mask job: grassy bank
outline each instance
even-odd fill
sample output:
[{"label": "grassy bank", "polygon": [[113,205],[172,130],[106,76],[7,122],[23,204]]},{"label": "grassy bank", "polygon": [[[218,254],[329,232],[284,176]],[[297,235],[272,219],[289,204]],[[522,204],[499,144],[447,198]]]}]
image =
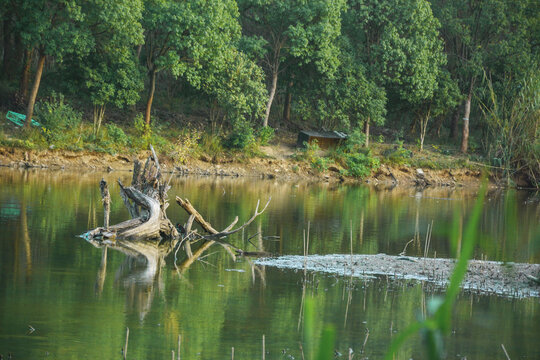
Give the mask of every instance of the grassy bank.
[{"label": "grassy bank", "polygon": [[[373,181],[414,183],[418,167],[434,175],[427,184],[452,184],[460,181],[471,182],[479,175],[482,168],[486,168],[478,155],[461,155],[456,147],[451,145],[425,145],[421,152],[417,144],[406,144],[398,138],[391,139],[379,134],[368,148],[363,147],[365,138],[359,131],[351,133],[348,140],[338,148],[322,149],[315,143],[309,144],[304,148],[296,148],[296,132],[282,128],[275,132],[268,128],[263,132],[256,133],[250,128],[232,133],[223,132],[213,133],[206,127],[204,121],[191,120],[186,123],[160,120],[159,125],[146,128],[141,116],[135,116],[133,121],[115,124],[105,124],[98,129],[91,123],[83,120],[82,115],[61,101],[57,101],[56,106],[44,111],[46,115],[36,117],[44,127],[27,130],[16,126],[5,119],[5,112],[0,113],[3,120],[0,126],[0,145],[4,150],[0,156],[4,165],[19,161],[28,161],[27,153],[36,154],[33,158],[35,163],[49,163],[48,154],[55,159],[64,158],[68,167],[85,167],[88,163],[92,167],[117,167],[110,162],[119,157],[125,161],[147,151],[149,143],[153,145],[167,163],[176,168],[198,169],[205,174],[218,174],[216,167],[223,173],[269,177],[306,178],[346,181]],[[90,154],[94,154],[92,161],[87,160]]]}]

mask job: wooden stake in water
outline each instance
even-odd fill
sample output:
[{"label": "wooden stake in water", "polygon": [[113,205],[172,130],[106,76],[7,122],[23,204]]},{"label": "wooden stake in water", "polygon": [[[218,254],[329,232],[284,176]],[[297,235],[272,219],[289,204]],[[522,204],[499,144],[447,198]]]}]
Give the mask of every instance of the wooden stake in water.
[{"label": "wooden stake in water", "polygon": [[178,338],[178,345],[177,356],[177,360],[181,360],[180,349],[181,351],[181,336],[179,333]]},{"label": "wooden stake in water", "polygon": [[127,326],[126,335],[125,345],[123,351],[123,359],[126,360],[127,358],[128,343],[129,337],[129,329]]},{"label": "wooden stake in water", "polygon": [[262,360],[265,360],[265,336],[263,333],[262,338]]},{"label": "wooden stake in water", "polygon": [[504,346],[505,345],[501,343],[501,346],[504,352],[507,359],[507,360],[511,360]]},{"label": "wooden stake in water", "polygon": [[107,183],[103,178],[100,182],[100,187],[102,199],[104,210],[104,223],[103,227],[108,230],[109,225],[109,221],[110,207],[111,199]]}]

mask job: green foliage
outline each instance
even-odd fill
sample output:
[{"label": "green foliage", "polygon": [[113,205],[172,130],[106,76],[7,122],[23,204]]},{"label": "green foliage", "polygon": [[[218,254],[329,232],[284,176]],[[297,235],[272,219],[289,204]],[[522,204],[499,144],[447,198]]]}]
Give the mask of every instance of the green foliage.
[{"label": "green foliage", "polygon": [[371,172],[379,167],[380,163],[378,159],[372,155],[371,150],[363,147],[365,140],[365,135],[357,128],[349,135],[343,146],[337,149],[332,155],[335,161],[339,163],[344,167],[343,174],[347,176],[362,178],[369,176]]},{"label": "green foliage", "polygon": [[237,149],[242,150],[253,146],[256,144],[256,140],[255,135],[253,129],[247,121],[239,120],[234,123],[233,128],[231,132],[227,138],[225,143],[228,148]]},{"label": "green foliage", "polygon": [[378,159],[372,156],[370,150],[365,153],[361,152],[353,153],[347,153],[343,155],[344,160],[346,168],[345,175],[353,177],[363,178],[369,176],[371,172],[379,167],[380,163]]},{"label": "green foliage", "polygon": [[312,168],[318,172],[326,171],[330,163],[330,159],[325,157],[321,156],[321,150],[318,144],[317,140],[313,140],[309,143],[304,141],[304,146],[301,150],[299,154],[296,154],[296,159],[298,160],[307,162],[310,166]]},{"label": "green foliage", "polygon": [[152,130],[152,124],[148,125],[144,120],[143,115],[139,113],[135,116],[134,123],[135,137],[131,139],[131,146],[140,149],[147,149],[151,141],[153,133]]},{"label": "green foliage", "polygon": [[[540,170],[538,164],[540,164],[540,131],[538,127],[540,119],[540,73],[535,70],[530,72],[530,77],[519,84],[517,92],[510,89],[503,91],[503,95],[498,95],[495,91],[492,80],[488,79],[487,84],[489,91],[489,102],[482,105],[484,119],[488,126],[490,138],[485,145],[489,157],[496,166],[502,167],[503,175],[508,178],[514,173],[519,171],[525,174],[533,185],[538,185],[540,181]],[[517,85],[512,79],[508,79],[505,86],[509,88]]]},{"label": "green foliage", "polygon": [[177,163],[181,164],[185,164],[189,158],[194,158],[198,155],[199,151],[199,142],[202,136],[200,132],[190,129],[184,129],[178,137],[174,145],[174,150],[171,155]]},{"label": "green foliage", "polygon": [[388,149],[383,152],[383,155],[389,163],[397,165],[401,165],[409,163],[413,155],[412,151],[406,149],[403,145],[403,141],[397,141],[397,145],[392,148]]},{"label": "green foliage", "polygon": [[132,48],[144,42],[141,20],[143,6],[141,0],[120,0],[112,2],[104,2],[100,0],[89,0],[83,8],[84,16],[84,24],[92,35],[92,49],[82,59],[79,54],[75,54],[66,59],[64,75],[69,79],[70,90],[79,96],[83,95],[94,105],[102,106],[111,103],[120,108],[127,104],[132,105],[139,99],[139,95],[143,88],[142,75],[137,66]]},{"label": "green foliage", "polygon": [[208,133],[203,133],[199,140],[199,147],[202,152],[212,157],[216,157],[224,152],[221,138],[215,134],[210,133],[206,132]]},{"label": "green foliage", "polygon": [[78,128],[82,120],[82,114],[74,109],[68,104],[66,103],[63,95],[59,94],[53,93],[50,99],[39,102],[36,106],[36,118],[43,126],[45,128],[43,132],[48,142],[53,143],[61,143],[70,139],[73,140],[74,136],[78,131]]},{"label": "green foliage", "polygon": [[260,145],[268,145],[270,141],[274,138],[275,132],[274,128],[268,127],[261,127],[257,132],[257,137]]},{"label": "green foliage", "polygon": [[419,0],[404,2],[397,0],[382,1],[372,0],[365,1],[357,0],[351,0],[349,10],[344,16],[344,32],[354,46],[357,56],[366,66],[371,79],[386,87],[387,91],[398,95],[403,100],[410,104],[416,104],[425,99],[431,98],[437,86],[437,79],[441,66],[446,62],[441,39],[438,33],[439,23],[432,13],[429,3],[425,0]]},{"label": "green foliage", "polygon": [[128,138],[127,136],[122,129],[114,124],[107,124],[107,137],[115,144],[122,147],[128,144]]},{"label": "green foliage", "polygon": [[53,57],[60,61],[67,55],[76,53],[80,55],[86,54],[91,47],[92,39],[89,33],[83,24],[85,16],[80,2],[73,0],[24,0],[19,3],[18,16],[18,28],[22,40],[25,46],[37,49],[41,54],[45,54]]},{"label": "green foliage", "polygon": [[358,151],[364,146],[365,142],[365,135],[359,128],[355,128],[348,136],[345,142],[344,147],[345,151],[348,152],[354,152]]},{"label": "green foliage", "polygon": [[270,89],[271,95],[269,99],[263,125],[267,126],[269,113],[280,74],[286,67],[291,71],[298,72],[308,64],[315,68],[317,73],[332,76],[339,64],[339,48],[336,44],[336,40],[339,36],[341,27],[341,13],[345,8],[345,0],[289,1],[277,0],[242,0],[238,2],[241,15],[243,34],[242,46],[251,58],[257,59],[266,72],[268,82],[272,84]]},{"label": "green foliage", "polygon": [[220,58],[214,58],[207,66],[207,70],[202,80],[202,90],[216,100],[218,104],[231,124],[244,119],[254,120],[260,118],[264,110],[264,106],[267,99],[267,92],[264,85],[264,74],[261,68],[258,66],[244,54],[232,48],[222,50]]}]

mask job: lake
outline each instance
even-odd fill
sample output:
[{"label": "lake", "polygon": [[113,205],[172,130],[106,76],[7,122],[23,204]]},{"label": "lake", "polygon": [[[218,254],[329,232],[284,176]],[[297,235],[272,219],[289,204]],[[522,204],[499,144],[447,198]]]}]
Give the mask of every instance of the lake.
[{"label": "lake", "polygon": [[[233,346],[235,359],[262,359],[263,334],[265,339],[266,359],[301,359],[304,323],[301,310],[307,298],[313,298],[315,309],[314,326],[315,342],[326,324],[334,325],[337,333],[336,358],[347,359],[351,347],[355,359],[383,357],[392,339],[409,324],[425,314],[427,301],[445,291],[423,283],[382,278],[367,280],[257,266],[248,258],[232,259],[222,246],[215,245],[188,269],[177,269],[173,253],[154,265],[112,249],[97,248],[77,235],[102,224],[103,214],[98,183],[102,176],[108,181],[112,197],[111,224],[129,219],[118,192],[117,177],[129,184],[130,172],[88,173],[0,169],[0,354],[15,359],[120,359],[129,327],[128,359],[170,359],[181,334],[181,359],[230,359]],[[428,253],[430,257],[452,257],[455,249],[448,241],[454,218],[463,229],[477,196],[478,189],[441,188],[418,190],[411,188],[383,188],[321,184],[286,183],[242,178],[215,178],[173,177],[171,181],[169,216],[173,222],[185,223],[187,215],[173,200],[176,195],[187,198],[216,229],[223,229],[238,215],[240,225],[251,216],[259,198],[263,204],[272,196],[268,209],[247,228],[228,239],[236,246],[248,251],[265,251],[277,255],[304,254],[304,238],[309,234],[309,254],[351,253],[362,254],[400,254],[408,241],[407,255],[423,256],[427,226],[432,227],[432,238]],[[447,359],[505,359],[502,343],[512,359],[540,359],[540,303],[538,298],[520,299],[464,292],[459,295],[453,314],[451,334],[445,339]],[[481,217],[481,232],[474,258],[511,262],[540,263],[540,206],[537,193],[513,190],[489,190]],[[400,348],[398,359],[426,359],[420,334]],[[178,252],[177,265],[186,256]],[[303,347],[306,359],[310,359],[309,349]]]}]

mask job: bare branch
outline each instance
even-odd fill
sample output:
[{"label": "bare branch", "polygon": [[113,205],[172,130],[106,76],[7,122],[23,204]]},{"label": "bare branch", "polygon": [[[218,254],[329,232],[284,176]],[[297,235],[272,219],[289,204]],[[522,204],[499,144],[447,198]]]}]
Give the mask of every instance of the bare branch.
[{"label": "bare branch", "polygon": [[260,211],[258,211],[260,203],[260,199],[257,203],[257,205],[254,213],[252,217],[246,222],[241,226],[233,230],[229,231],[224,231],[217,233],[215,233],[211,235],[203,236],[204,239],[209,240],[214,240],[214,241],[231,235],[240,231],[245,228],[254,221],[256,217],[260,215],[265,211],[269,204],[271,200],[271,196],[267,202],[263,209]]}]

